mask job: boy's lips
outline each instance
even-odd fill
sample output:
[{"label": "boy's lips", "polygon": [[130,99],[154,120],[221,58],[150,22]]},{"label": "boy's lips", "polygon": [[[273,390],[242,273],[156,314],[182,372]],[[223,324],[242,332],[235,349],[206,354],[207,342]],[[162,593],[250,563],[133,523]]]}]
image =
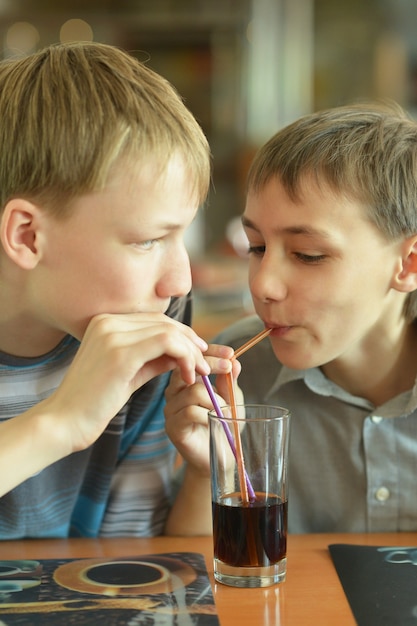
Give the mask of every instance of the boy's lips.
[{"label": "boy's lips", "polygon": [[276,324],[272,324],[266,323],[266,328],[271,328],[270,337],[278,337],[283,336],[288,333],[288,332],[294,328],[294,326],[288,325]]}]

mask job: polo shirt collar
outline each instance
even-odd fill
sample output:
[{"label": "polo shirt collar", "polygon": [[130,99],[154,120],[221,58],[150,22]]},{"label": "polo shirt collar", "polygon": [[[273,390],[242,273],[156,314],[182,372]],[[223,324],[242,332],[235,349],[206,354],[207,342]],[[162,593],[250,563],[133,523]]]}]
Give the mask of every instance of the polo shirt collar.
[{"label": "polo shirt collar", "polygon": [[297,381],[303,381],[310,390],[319,395],[333,397],[347,403],[367,409],[370,413],[384,417],[395,417],[401,415],[408,415],[417,409],[417,377],[413,389],[405,392],[391,399],[379,407],[375,407],[370,401],[360,397],[355,396],[346,391],[336,384],[328,379],[319,368],[313,368],[305,370],[297,370],[282,366],[275,381],[265,396],[266,400],[279,392],[284,385]]}]

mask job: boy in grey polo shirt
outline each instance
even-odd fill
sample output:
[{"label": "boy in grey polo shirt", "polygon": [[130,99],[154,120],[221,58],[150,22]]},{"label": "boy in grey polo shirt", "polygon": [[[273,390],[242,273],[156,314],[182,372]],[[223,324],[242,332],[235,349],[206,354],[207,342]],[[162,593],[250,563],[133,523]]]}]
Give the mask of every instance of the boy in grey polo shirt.
[{"label": "boy in grey polo shirt", "polygon": [[[270,336],[241,357],[240,385],[246,401],[283,405],[291,409],[289,528],[291,532],[417,531],[417,323],[417,124],[395,105],[359,105],[342,107],[309,115],[281,130],[258,151],[249,173],[246,205],[242,220],[249,242],[249,283],[257,316],[242,320],[224,332],[216,341],[237,347],[266,326],[272,329]],[[169,402],[165,413],[182,413],[189,403],[205,407],[193,410],[195,421],[211,406],[202,385],[194,385],[178,394],[178,378],[173,376],[167,394]],[[222,375],[216,381],[218,393],[227,401],[227,392]]]}]

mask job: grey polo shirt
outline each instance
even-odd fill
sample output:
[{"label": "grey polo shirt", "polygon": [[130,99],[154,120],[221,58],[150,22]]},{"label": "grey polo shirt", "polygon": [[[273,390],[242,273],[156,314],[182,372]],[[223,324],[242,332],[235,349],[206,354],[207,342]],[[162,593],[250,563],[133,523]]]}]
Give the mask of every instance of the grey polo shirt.
[{"label": "grey polo shirt", "polygon": [[[289,531],[293,533],[330,532],[350,532],[417,531],[417,386],[378,407],[363,398],[353,396],[326,378],[320,369],[293,370],[281,365],[276,359],[268,339],[264,339],[239,358],[242,365],[239,383],[244,392],[246,402],[275,404],[289,408],[291,412],[291,428],[289,462]],[[244,343],[262,329],[262,324],[255,316],[241,320],[221,333],[215,341],[236,347]]]}]

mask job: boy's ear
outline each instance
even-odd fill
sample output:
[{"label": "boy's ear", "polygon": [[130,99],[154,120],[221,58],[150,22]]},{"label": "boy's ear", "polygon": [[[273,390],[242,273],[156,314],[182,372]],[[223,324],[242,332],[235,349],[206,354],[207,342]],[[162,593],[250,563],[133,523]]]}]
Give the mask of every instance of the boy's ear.
[{"label": "boy's ear", "polygon": [[7,203],[1,216],[0,229],[0,239],[4,250],[10,259],[23,269],[33,269],[37,264],[41,255],[39,240],[40,211],[38,207],[32,203],[23,199],[17,198],[11,200]]},{"label": "boy's ear", "polygon": [[402,250],[401,264],[398,272],[394,275],[392,287],[399,291],[406,292],[411,292],[417,289],[417,235],[415,235],[406,239],[403,243]]}]

